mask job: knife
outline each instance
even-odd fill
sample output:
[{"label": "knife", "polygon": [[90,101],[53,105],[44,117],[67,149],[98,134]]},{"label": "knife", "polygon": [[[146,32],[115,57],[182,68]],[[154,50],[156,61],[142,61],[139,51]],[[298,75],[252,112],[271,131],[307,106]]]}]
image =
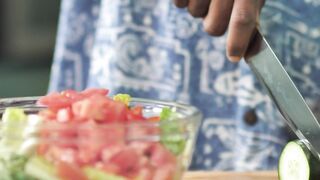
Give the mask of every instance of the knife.
[{"label": "knife", "polygon": [[309,108],[302,96],[280,62],[268,43],[259,30],[256,30],[245,54],[244,58],[247,63],[260,82],[266,89],[269,95],[274,102],[289,126],[298,137],[298,138],[302,140],[312,153],[320,160],[320,125],[312,112]]}]

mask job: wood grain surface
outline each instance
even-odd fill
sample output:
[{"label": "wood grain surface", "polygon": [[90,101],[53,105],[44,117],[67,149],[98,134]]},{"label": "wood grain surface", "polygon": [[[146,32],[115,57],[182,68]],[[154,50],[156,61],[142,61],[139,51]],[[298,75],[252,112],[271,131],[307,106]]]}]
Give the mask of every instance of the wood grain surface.
[{"label": "wood grain surface", "polygon": [[183,180],[278,180],[277,172],[275,171],[267,171],[247,172],[218,172],[200,171],[192,171],[185,173]]}]

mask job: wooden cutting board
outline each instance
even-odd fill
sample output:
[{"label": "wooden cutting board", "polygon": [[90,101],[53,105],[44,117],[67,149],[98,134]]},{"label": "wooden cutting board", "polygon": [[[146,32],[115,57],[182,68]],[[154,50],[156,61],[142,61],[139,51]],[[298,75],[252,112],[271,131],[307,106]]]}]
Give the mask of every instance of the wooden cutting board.
[{"label": "wooden cutting board", "polygon": [[184,177],[183,180],[278,180],[277,172],[273,171],[267,171],[247,172],[222,172],[196,171],[190,171],[192,172],[187,172]]}]

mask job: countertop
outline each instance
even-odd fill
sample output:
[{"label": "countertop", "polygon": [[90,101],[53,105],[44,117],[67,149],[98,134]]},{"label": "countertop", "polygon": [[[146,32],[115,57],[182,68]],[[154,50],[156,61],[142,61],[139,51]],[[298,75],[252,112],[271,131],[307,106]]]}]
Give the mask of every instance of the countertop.
[{"label": "countertop", "polygon": [[266,171],[248,172],[227,172],[229,171],[224,172],[214,171],[215,172],[205,171],[191,171],[186,173],[183,179],[184,180],[232,180],[278,180],[277,172],[275,171]]}]

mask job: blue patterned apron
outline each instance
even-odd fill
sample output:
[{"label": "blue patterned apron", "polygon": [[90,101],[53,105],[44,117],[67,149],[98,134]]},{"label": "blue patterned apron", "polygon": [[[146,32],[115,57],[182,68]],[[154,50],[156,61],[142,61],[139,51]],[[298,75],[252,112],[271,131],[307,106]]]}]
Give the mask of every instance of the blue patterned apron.
[{"label": "blue patterned apron", "polygon": [[[101,87],[110,88],[112,95],[119,92],[128,93],[137,97],[141,97],[189,103],[198,107],[204,113],[204,119],[201,126],[191,168],[195,169],[234,170],[268,170],[276,168],[279,155],[284,144],[288,141],[289,135],[287,127],[274,105],[253,75],[244,61],[234,64],[227,61],[225,54],[225,37],[211,37],[204,33],[200,19],[196,20],[189,15],[186,10],[176,9],[169,0],[64,0],[62,2],[58,35],[50,86],[50,91],[56,91],[70,88],[79,90],[89,87]],[[320,113],[320,10],[320,4],[318,0],[268,0],[262,12],[261,21],[262,30],[313,110]]]}]

